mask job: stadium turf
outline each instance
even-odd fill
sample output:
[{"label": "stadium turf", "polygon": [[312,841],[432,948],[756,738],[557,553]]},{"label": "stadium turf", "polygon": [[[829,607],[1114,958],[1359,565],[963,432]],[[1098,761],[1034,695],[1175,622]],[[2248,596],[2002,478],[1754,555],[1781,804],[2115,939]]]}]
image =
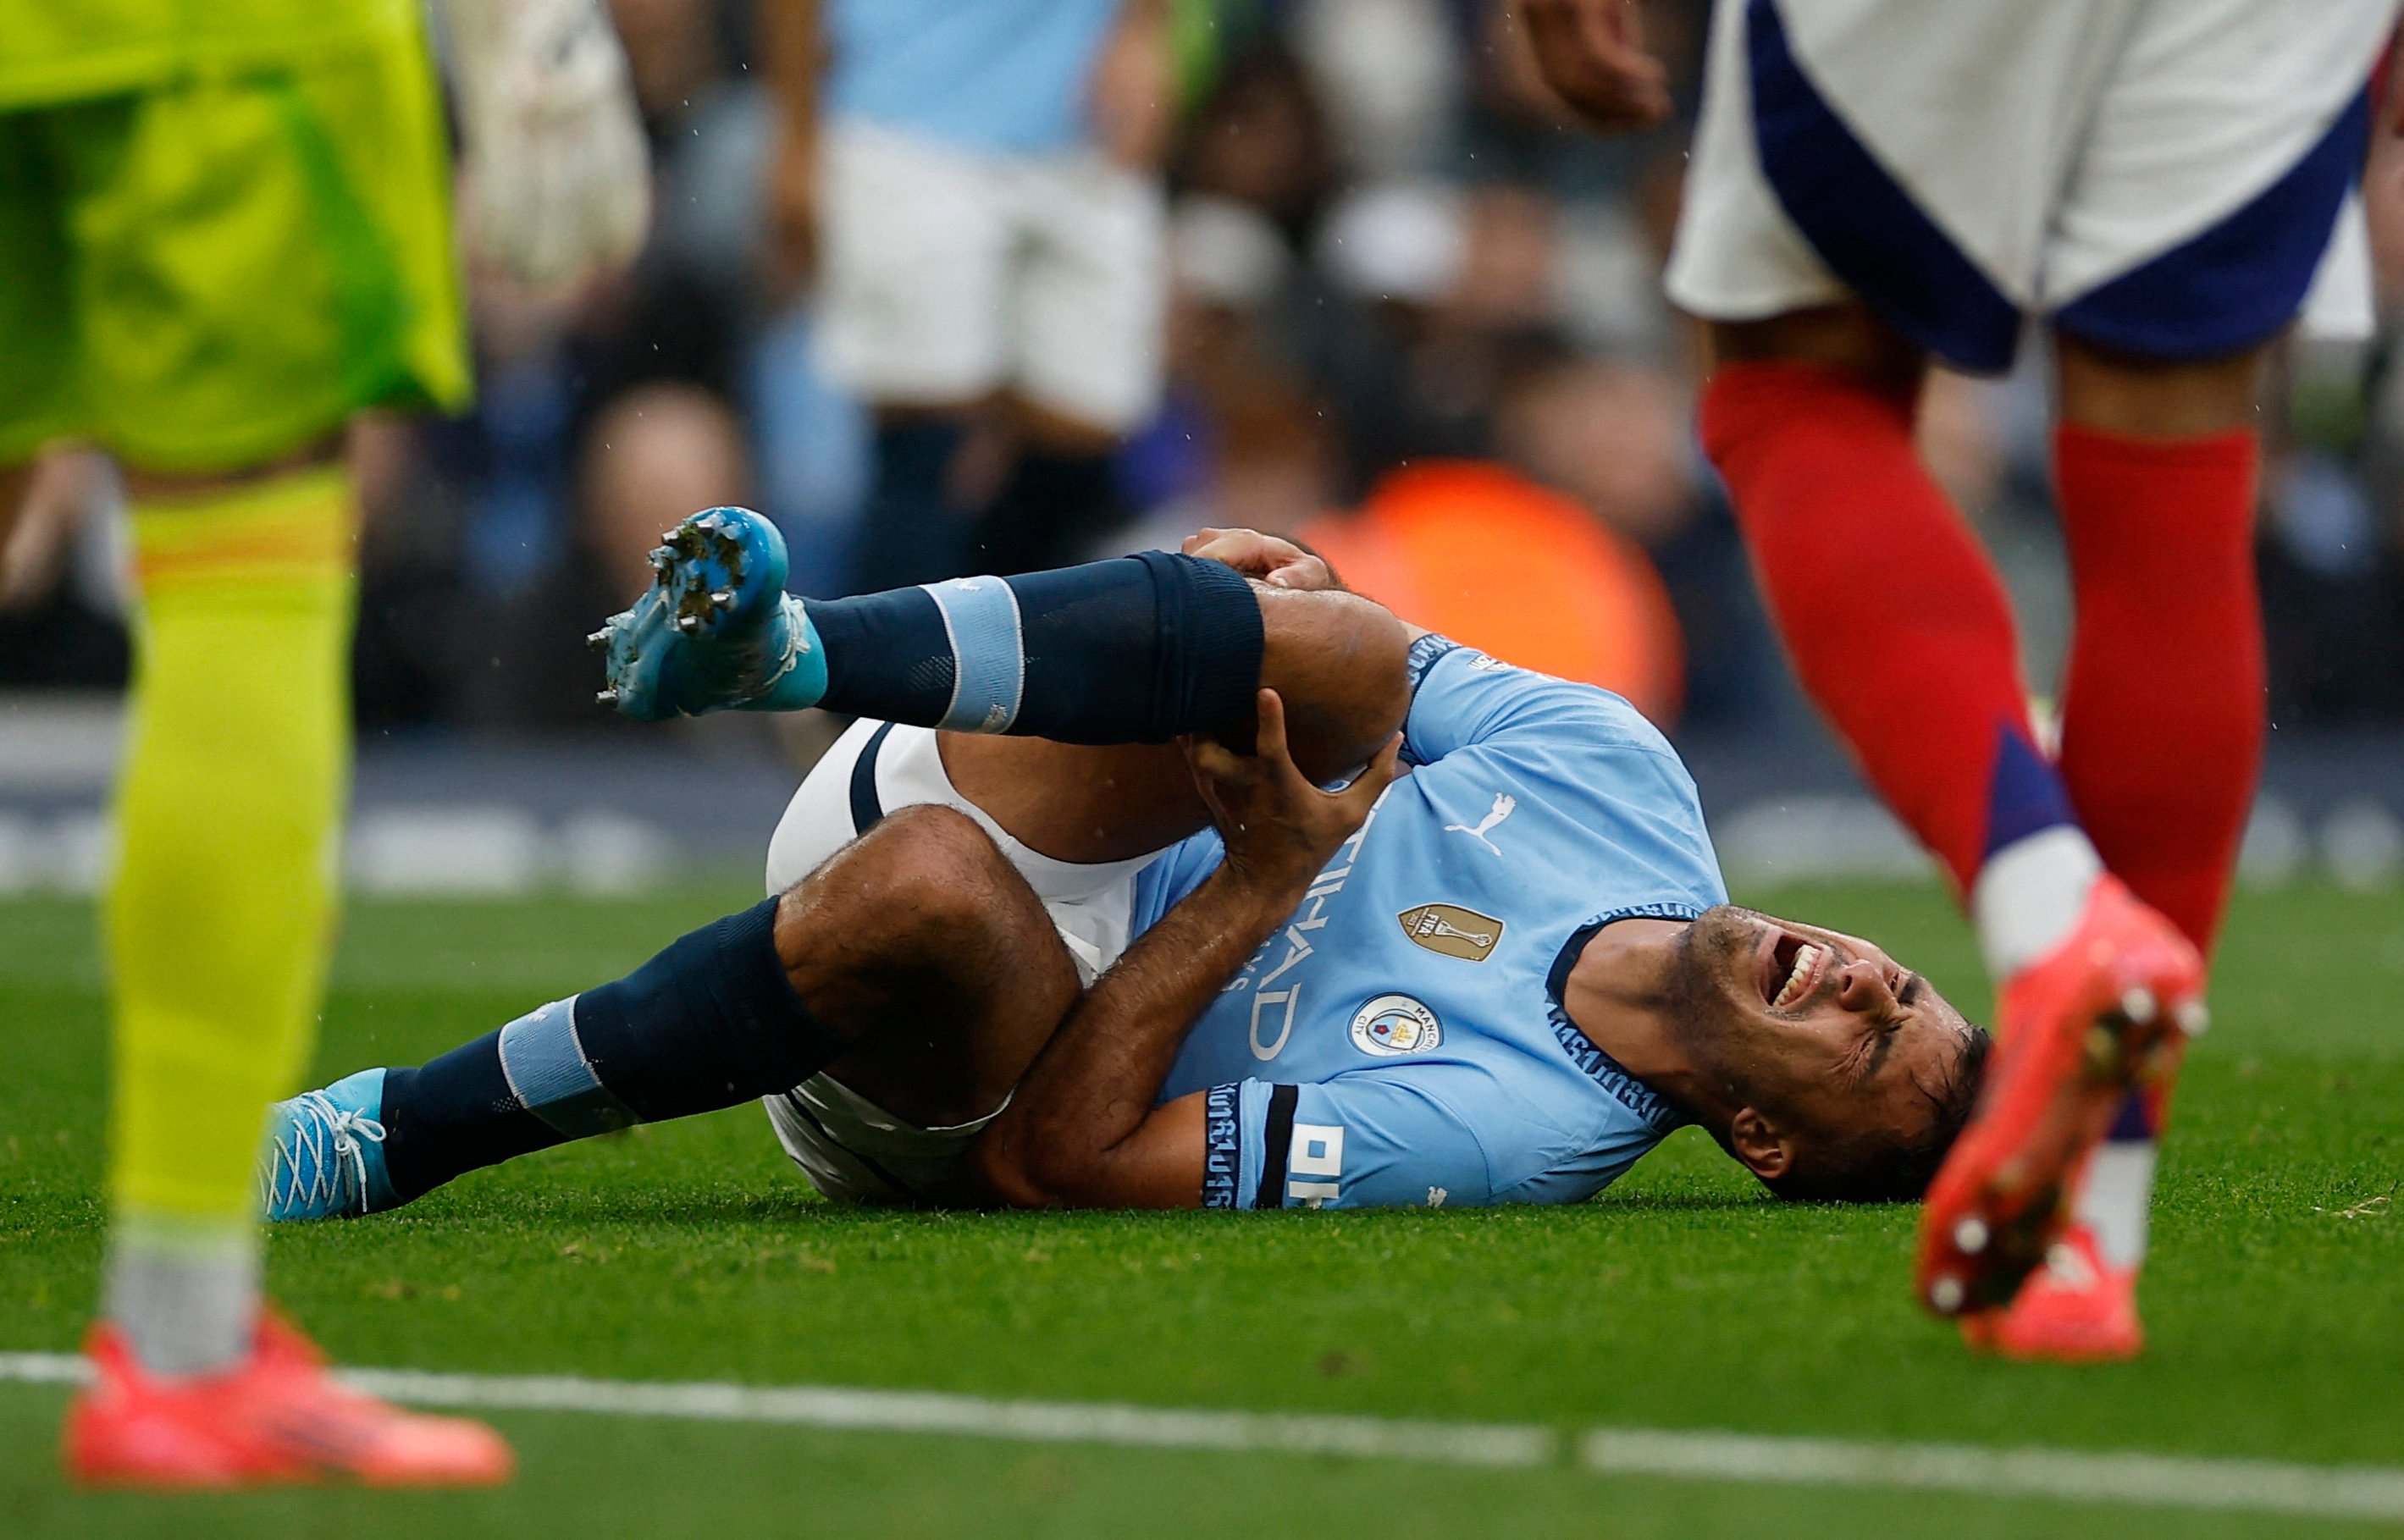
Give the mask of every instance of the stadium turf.
[{"label": "stadium turf", "polygon": [[[2305,889],[2241,899],[2215,988],[2215,1026],[2190,1060],[2168,1155],[2146,1303],[2155,1347],[2141,1364],[2082,1370],[1974,1361],[1906,1299],[1911,1211],[1782,1208],[1689,1131],[1584,1208],[1361,1214],[980,1216],[855,1212],[808,1200],[753,1109],[630,1133],[470,1177],[396,1216],[279,1232],[270,1259],[274,1293],[345,1363],[489,1373],[931,1389],[988,1396],[1521,1423],[1687,1429],[2398,1466],[2404,1452],[2404,900]],[[1600,1477],[1567,1463],[1500,1472],[1448,1468],[1399,1436],[1389,1459],[1130,1449],[550,1412],[497,1414],[524,1458],[517,1486],[485,1495],[281,1494],[188,1501],[70,1493],[53,1473],[60,1387],[0,1382],[0,1535],[34,1536],[694,1534],[1452,1534],[2295,1533],[2345,1529],[2299,1518],[1894,1491]],[[71,1350],[90,1307],[99,1255],[105,1018],[89,909],[54,902],[0,903],[0,1352]],[[553,996],[620,973],[680,931],[748,897],[736,887],[633,903],[360,903],[351,913],[318,1068],[327,1077],[371,1062],[412,1062]],[[1983,1000],[1967,938],[1936,889],[1888,886],[1745,895],[1766,907],[1872,934],[1967,1003]]]}]

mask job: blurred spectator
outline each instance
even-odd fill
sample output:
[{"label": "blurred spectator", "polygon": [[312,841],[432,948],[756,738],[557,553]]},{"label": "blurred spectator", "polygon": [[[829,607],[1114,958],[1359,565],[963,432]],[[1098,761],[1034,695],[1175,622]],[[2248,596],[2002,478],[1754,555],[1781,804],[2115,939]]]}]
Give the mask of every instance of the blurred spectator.
[{"label": "blurred spectator", "polygon": [[1296,8],[1292,34],[1335,127],[1335,137],[1353,174],[1377,181],[1437,173],[1451,152],[1450,134],[1463,93],[1460,36],[1447,0],[1304,0]]},{"label": "blurred spectator", "polygon": [[1621,538],[1649,552],[1676,540],[1696,514],[1698,498],[1687,444],[1686,399],[1674,380],[1656,370],[1566,355],[1530,369],[1509,387],[1499,408],[1496,446],[1502,456],[1544,483],[1573,496]]},{"label": "blurred spectator", "polygon": [[124,495],[115,465],[105,455],[56,449],[39,458],[13,528],[0,552],[0,684],[83,687],[121,684],[131,661],[122,620],[127,596],[121,535],[115,519]]},{"label": "blurred spectator", "polygon": [[1335,167],[1326,114],[1300,61],[1274,34],[1258,40],[1230,60],[1209,95],[1196,110],[1175,164],[1175,181],[1183,189],[1247,205],[1265,217],[1299,247],[1335,183]]},{"label": "blurred spectator", "polygon": [[[1110,452],[1152,414],[1157,398],[1163,281],[1161,198],[1155,179],[1175,105],[1166,0],[828,0],[822,54],[816,5],[785,0],[759,10],[782,109],[775,219],[791,245],[815,239],[818,338],[830,374],[876,409],[874,469],[854,578],[874,590],[989,569],[1010,572],[1061,560],[1115,517]],[[981,486],[965,453],[974,436],[994,464]]]},{"label": "blurred spectator", "polygon": [[1299,538],[1327,558],[1349,586],[1447,636],[1527,667],[1614,689],[1657,723],[1674,720],[1684,681],[1677,622],[1660,579],[1639,547],[1602,525],[1579,503],[1498,464],[1436,460],[1396,470],[1382,481],[1357,512],[1305,525]]}]

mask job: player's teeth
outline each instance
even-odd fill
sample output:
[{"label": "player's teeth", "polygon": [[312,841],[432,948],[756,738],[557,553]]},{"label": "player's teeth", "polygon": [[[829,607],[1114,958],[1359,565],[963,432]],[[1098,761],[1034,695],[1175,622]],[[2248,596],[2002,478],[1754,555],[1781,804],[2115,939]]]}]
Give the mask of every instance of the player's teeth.
[{"label": "player's teeth", "polygon": [[1780,1007],[1790,1004],[1799,994],[1818,959],[1820,949],[1813,945],[1806,944],[1800,947],[1789,974],[1773,1004]]}]

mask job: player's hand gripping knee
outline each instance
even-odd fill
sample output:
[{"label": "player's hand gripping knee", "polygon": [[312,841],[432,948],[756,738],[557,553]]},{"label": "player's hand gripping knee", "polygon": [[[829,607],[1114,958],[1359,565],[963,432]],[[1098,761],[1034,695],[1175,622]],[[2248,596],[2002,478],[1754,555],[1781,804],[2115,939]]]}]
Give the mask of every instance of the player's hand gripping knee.
[{"label": "player's hand gripping knee", "polygon": [[1226,845],[1226,870],[1251,884],[1273,889],[1303,889],[1366,820],[1378,798],[1398,776],[1401,735],[1395,735],[1349,785],[1333,792],[1320,790],[1297,768],[1289,751],[1282,701],[1273,689],[1257,692],[1258,724],[1253,753],[1241,755],[1216,739],[1198,735],[1181,740],[1197,789]]}]

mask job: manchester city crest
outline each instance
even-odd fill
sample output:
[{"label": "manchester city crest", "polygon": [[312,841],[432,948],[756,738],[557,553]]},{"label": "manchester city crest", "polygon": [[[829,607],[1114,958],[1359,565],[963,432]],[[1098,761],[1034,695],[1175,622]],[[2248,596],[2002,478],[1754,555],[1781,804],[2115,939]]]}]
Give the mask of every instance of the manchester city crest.
[{"label": "manchester city crest", "polygon": [[1349,1025],[1352,1041],[1363,1052],[1380,1057],[1401,1057],[1432,1051],[1441,1043],[1442,1029],[1436,1015],[1418,1000],[1403,994],[1387,994],[1372,999],[1356,1013]]}]

